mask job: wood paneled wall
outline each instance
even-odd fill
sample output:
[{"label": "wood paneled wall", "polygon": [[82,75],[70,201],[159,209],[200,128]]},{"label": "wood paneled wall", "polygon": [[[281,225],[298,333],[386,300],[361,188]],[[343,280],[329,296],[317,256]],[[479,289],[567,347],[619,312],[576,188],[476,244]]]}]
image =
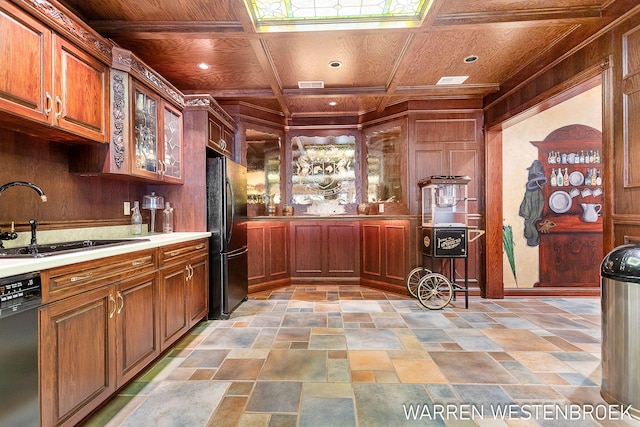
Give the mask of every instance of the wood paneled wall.
[{"label": "wood paneled wall", "polygon": [[[130,223],[130,218],[123,215],[123,201],[141,200],[146,191],[146,185],[135,182],[97,177],[74,175],[69,173],[69,155],[70,147],[61,143],[48,141],[8,130],[0,129],[0,158],[2,162],[0,169],[0,185],[13,181],[27,181],[39,186],[48,197],[48,202],[42,203],[36,193],[27,187],[11,187],[0,196],[0,226],[5,227],[14,220],[19,231],[28,229],[28,221],[33,218],[42,224],[44,228],[65,228],[79,221],[87,222],[107,220],[125,224]],[[143,216],[148,221],[148,212],[143,212]]]}]

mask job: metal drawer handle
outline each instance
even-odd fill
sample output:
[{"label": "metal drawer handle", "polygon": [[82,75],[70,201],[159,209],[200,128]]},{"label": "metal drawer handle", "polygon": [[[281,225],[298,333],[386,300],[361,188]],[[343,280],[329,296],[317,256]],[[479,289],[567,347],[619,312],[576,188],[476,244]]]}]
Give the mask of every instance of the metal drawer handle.
[{"label": "metal drawer handle", "polygon": [[205,246],[205,244],[203,243],[199,244],[194,248],[197,250],[203,249]]},{"label": "metal drawer handle", "polygon": [[120,314],[124,306],[124,299],[120,291],[117,291],[117,297],[120,299],[121,303],[120,307],[117,309],[117,313]]},{"label": "metal drawer handle", "polygon": [[176,256],[180,254],[180,251],[173,251],[169,253],[169,257],[170,255],[171,257]]},{"label": "metal drawer handle", "polygon": [[138,266],[146,263],[144,262],[146,261],[134,261],[130,264],[133,266]]},{"label": "metal drawer handle", "polygon": [[113,301],[113,309],[109,314],[109,318],[112,318],[116,310],[116,302],[112,294],[109,294],[109,299],[112,303]]},{"label": "metal drawer handle", "polygon": [[49,116],[52,110],[52,106],[53,100],[52,102],[52,97],[49,92],[46,92],[46,100],[44,112],[45,112],[46,117],[50,117]]},{"label": "metal drawer handle", "polygon": [[56,96],[56,102],[57,110],[55,114],[55,118],[59,121],[62,114],[63,105],[62,101],[59,96]]},{"label": "metal drawer handle", "polygon": [[92,273],[91,272],[83,276],[72,276],[70,279],[71,282],[74,282],[87,279],[92,277]]}]

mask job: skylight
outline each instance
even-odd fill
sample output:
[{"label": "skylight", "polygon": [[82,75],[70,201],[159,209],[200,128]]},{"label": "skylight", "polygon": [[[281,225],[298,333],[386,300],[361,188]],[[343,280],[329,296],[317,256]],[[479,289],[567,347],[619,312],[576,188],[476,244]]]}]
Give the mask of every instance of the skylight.
[{"label": "skylight", "polygon": [[299,31],[308,30],[347,29],[412,27],[420,25],[433,0],[246,0],[248,7],[258,31]]}]

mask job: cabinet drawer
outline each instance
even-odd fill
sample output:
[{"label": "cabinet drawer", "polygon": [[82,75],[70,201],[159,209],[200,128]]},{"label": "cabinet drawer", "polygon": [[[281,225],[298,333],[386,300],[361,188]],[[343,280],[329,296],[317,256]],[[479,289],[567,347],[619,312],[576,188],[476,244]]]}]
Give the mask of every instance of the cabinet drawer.
[{"label": "cabinet drawer", "polygon": [[89,261],[43,271],[41,274],[43,303],[48,303],[122,279],[155,270],[157,266],[157,253],[156,249],[151,249]]},{"label": "cabinet drawer", "polygon": [[190,258],[199,253],[208,254],[208,239],[202,239],[189,242],[175,244],[161,248],[160,261],[161,265],[164,266]]}]

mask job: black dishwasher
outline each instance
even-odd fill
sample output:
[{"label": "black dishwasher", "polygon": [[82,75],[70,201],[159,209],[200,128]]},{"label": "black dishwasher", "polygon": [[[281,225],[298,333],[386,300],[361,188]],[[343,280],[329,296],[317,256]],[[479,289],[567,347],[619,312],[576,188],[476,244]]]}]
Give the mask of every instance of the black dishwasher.
[{"label": "black dishwasher", "polygon": [[38,308],[42,302],[40,275],[38,271],[4,278],[0,278],[0,394],[2,401],[0,408],[0,426],[39,426],[38,371]]}]

